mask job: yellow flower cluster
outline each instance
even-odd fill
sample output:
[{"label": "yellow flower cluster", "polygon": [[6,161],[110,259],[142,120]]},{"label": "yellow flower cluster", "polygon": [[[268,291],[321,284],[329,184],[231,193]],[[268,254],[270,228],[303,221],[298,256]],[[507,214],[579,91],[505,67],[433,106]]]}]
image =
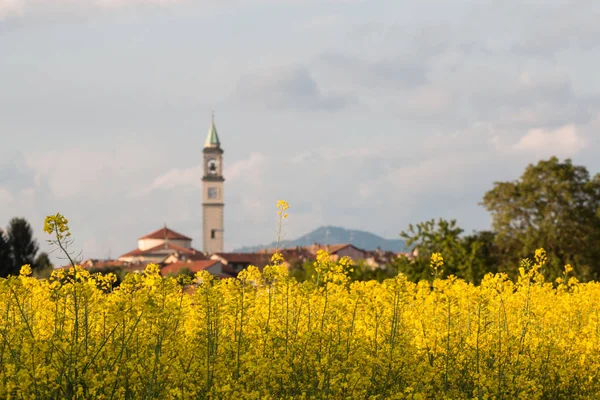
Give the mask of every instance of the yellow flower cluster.
[{"label": "yellow flower cluster", "polygon": [[[29,276],[30,269],[24,267],[22,276],[0,279],[0,398],[7,399],[134,399],[393,399],[472,398],[487,399],[600,398],[600,282],[580,283],[572,278],[567,282],[545,282],[539,270],[545,260],[539,253],[535,265],[524,263],[521,277],[514,283],[502,274],[486,276],[478,287],[452,277],[414,284],[401,275],[385,281],[350,282],[347,275],[353,266],[348,259],[333,262],[325,251],[318,253],[315,280],[299,283],[289,276],[284,265],[245,269],[237,278],[218,280],[206,272],[197,273],[193,281],[161,277],[157,266],[149,266],[144,273],[127,275],[121,285],[114,288],[114,276],[93,275],[80,267],[55,271],[49,280],[38,280]],[[434,268],[443,266],[441,255],[431,260]]]},{"label": "yellow flower cluster", "polygon": [[51,234],[56,234],[58,239],[61,240],[67,237],[71,236],[70,230],[68,226],[68,220],[64,216],[59,213],[45,217],[44,226],[44,232]]},{"label": "yellow flower cluster", "polygon": [[271,264],[277,265],[283,261],[283,257],[280,251],[281,232],[283,219],[285,219],[288,217],[288,213],[282,213],[289,208],[289,204],[284,200],[279,200],[277,203],[277,210],[278,208],[277,214],[279,217],[277,235],[277,239],[276,250],[271,259]]},{"label": "yellow flower cluster", "polygon": [[284,219],[287,218],[288,214],[286,213],[285,212],[282,216],[282,212],[283,212],[289,208],[289,204],[284,200],[279,200],[277,204],[277,207],[279,211],[276,213]]},{"label": "yellow flower cluster", "polygon": [[436,278],[442,271],[443,266],[444,264],[443,257],[441,253],[433,253],[430,260],[430,267],[432,271],[432,275]]}]

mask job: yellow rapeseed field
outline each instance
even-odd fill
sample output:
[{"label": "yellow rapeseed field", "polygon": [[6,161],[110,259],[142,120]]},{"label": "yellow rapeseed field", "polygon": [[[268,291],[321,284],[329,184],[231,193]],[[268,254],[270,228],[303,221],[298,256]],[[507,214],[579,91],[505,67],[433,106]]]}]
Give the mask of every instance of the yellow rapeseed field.
[{"label": "yellow rapeseed field", "polygon": [[[432,282],[410,283],[403,274],[385,281],[350,282],[351,261],[346,258],[333,262],[325,251],[317,254],[314,279],[300,283],[289,276],[277,253],[261,273],[255,266],[242,271],[237,278],[218,280],[205,271],[191,277],[162,278],[157,265],[149,265],[143,274],[128,274],[120,286],[114,287],[115,275],[93,275],[80,267],[54,271],[50,279],[33,279],[29,266],[23,266],[20,276],[0,280],[0,399],[445,399],[600,399],[600,283],[581,283],[570,277],[571,267],[566,265],[563,277],[554,282],[544,281],[545,252],[540,248],[532,261],[524,260],[516,283],[501,274],[486,276],[478,287],[455,278],[437,279],[445,265],[441,253],[431,256]],[[47,219],[45,231],[56,234],[58,246],[70,235],[66,219],[58,214]],[[287,203],[279,203],[280,220],[286,217]]]},{"label": "yellow rapeseed field", "polygon": [[[347,258],[333,263],[325,252],[318,254],[316,280],[299,283],[289,277],[284,266],[268,266],[262,273],[252,266],[234,279],[214,280],[209,273],[198,273],[191,288],[185,278],[161,278],[157,266],[149,266],[143,274],[129,274],[119,287],[112,289],[113,276],[91,275],[80,267],[55,271],[49,280],[34,279],[25,265],[20,276],[0,280],[0,398],[7,399],[195,399],[199,398],[244,399],[406,399],[453,398],[558,399],[599,398],[600,334],[600,283],[579,283],[573,278],[553,283],[543,281],[544,252],[539,250],[536,262],[525,263],[518,282],[513,283],[503,275],[487,276],[479,287],[451,278],[413,284],[401,276],[379,283],[375,281],[350,283],[346,273],[352,264]],[[431,258],[434,269],[444,265],[440,255]]]}]

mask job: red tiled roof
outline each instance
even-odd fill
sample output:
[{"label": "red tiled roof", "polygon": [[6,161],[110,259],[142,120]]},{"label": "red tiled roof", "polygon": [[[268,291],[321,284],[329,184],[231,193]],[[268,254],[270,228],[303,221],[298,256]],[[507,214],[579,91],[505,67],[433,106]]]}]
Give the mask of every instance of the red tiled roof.
[{"label": "red tiled roof", "polygon": [[177,251],[185,254],[192,255],[197,255],[202,253],[195,249],[190,249],[179,246],[169,242],[164,243],[145,250],[136,249],[122,255],[119,257],[137,256],[146,254],[150,254],[155,251],[163,249],[168,249]]},{"label": "red tiled roof", "polygon": [[346,244],[339,244],[323,245],[319,244],[311,246],[307,246],[306,248],[316,253],[319,250],[325,250],[331,255],[332,255],[345,248],[350,247],[354,247],[356,250],[363,251],[352,244],[348,243],[344,243]]},{"label": "red tiled roof", "polygon": [[120,257],[137,256],[143,254],[143,251],[139,249],[135,249],[120,256]]},{"label": "red tiled roof", "polygon": [[201,261],[183,262],[178,262],[170,264],[164,267],[160,270],[163,277],[172,273],[178,273],[182,269],[187,269],[193,273],[208,269],[216,264],[221,263],[217,260],[199,260]]},{"label": "red tiled roof", "polygon": [[[241,263],[247,263],[258,267],[266,265],[270,260],[270,255],[263,253],[216,253],[215,255],[223,259],[228,263],[232,264]],[[263,265],[257,265],[261,263]]]},{"label": "red tiled roof", "polygon": [[312,259],[315,257],[312,253],[305,249],[295,250],[297,249],[291,249],[289,250],[285,250],[281,251],[281,253],[285,261],[295,260]]},{"label": "red tiled roof", "polygon": [[329,246],[329,252],[330,254],[334,254],[337,252],[350,246],[354,247],[353,245],[349,244],[335,244]]},{"label": "red tiled roof", "polygon": [[138,239],[175,239],[188,240],[192,240],[192,239],[170,229],[165,226],[158,230]]}]

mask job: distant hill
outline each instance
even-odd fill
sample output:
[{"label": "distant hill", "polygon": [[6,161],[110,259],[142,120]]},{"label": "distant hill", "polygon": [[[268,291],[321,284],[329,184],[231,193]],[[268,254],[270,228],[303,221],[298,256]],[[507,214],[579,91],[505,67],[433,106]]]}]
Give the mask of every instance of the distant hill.
[{"label": "distant hill", "polygon": [[[280,244],[280,248],[291,248],[299,246],[310,246],[315,243],[326,244],[333,244],[350,243],[363,250],[375,250],[378,248],[385,251],[401,252],[406,251],[406,246],[404,240],[400,239],[385,239],[377,235],[368,232],[356,230],[351,230],[339,227],[328,226],[324,226],[313,231],[294,240],[282,240]],[[236,252],[253,252],[264,249],[276,248],[276,241],[269,244],[254,246],[248,246],[233,250]]]}]

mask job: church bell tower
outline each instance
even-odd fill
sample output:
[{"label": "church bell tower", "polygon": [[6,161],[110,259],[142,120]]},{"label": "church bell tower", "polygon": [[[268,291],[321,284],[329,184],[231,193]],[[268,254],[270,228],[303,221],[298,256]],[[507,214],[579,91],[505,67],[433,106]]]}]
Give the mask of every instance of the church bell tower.
[{"label": "church bell tower", "polygon": [[208,134],[203,151],[204,164],[203,186],[203,192],[202,196],[203,202],[203,252],[210,254],[223,252],[224,242],[224,204],[223,189],[224,185],[223,168],[223,154],[216,128],[213,114],[211,125]]}]

